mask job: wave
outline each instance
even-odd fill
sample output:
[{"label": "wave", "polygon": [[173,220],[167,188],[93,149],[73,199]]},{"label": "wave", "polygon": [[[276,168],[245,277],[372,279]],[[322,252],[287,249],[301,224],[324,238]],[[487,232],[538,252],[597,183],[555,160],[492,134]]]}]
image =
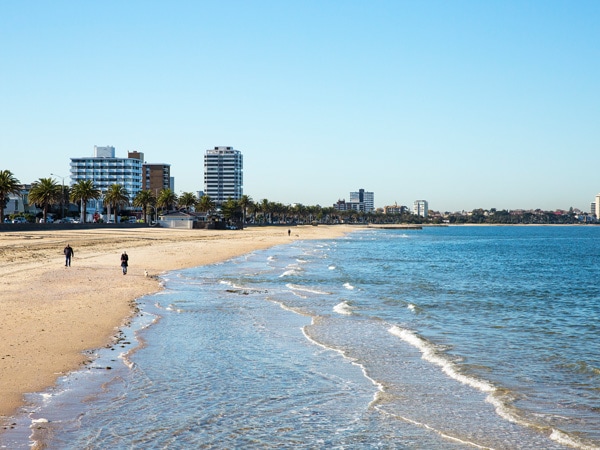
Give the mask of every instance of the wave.
[{"label": "wave", "polygon": [[[343,350],[323,344],[312,337],[307,330],[308,326],[301,327],[303,334],[309,342],[327,350],[339,353],[343,358],[347,360],[352,364],[360,368],[364,377],[372,383],[377,389],[373,396],[373,398],[369,405],[370,408],[377,403],[384,390],[384,386],[379,382],[370,376],[365,366],[357,361],[356,359],[349,356]],[[315,317],[312,317],[311,325],[314,325],[315,321]]]},{"label": "wave", "polygon": [[334,306],[333,311],[339,314],[346,315],[352,315],[353,313],[353,309],[350,304],[346,301],[344,301]]},{"label": "wave", "polygon": [[444,372],[452,378],[462,383],[470,386],[486,393],[494,392],[496,389],[493,385],[486,381],[480,380],[460,373],[453,363],[443,356],[438,354],[434,345],[419,336],[413,332],[393,325],[389,330],[390,333],[401,338],[403,340],[414,347],[418,348],[421,352],[424,359],[441,367]]},{"label": "wave", "polygon": [[285,285],[287,286],[286,287],[293,291],[297,291],[306,292],[314,294],[325,295],[331,295],[332,293],[330,292],[319,290],[318,289],[289,283]]},{"label": "wave", "polygon": [[280,277],[293,276],[298,274],[299,272],[299,271],[292,269],[291,269],[284,271],[280,276]]},{"label": "wave", "polygon": [[486,401],[494,406],[496,413],[505,420],[523,426],[547,433],[549,438],[561,444],[585,450],[599,449],[575,437],[557,429],[531,421],[524,417],[524,412],[511,405],[511,398],[506,390],[495,387],[491,382],[461,373],[456,364],[439,352],[433,344],[411,331],[394,325],[388,331],[420,351],[423,359],[441,367],[442,371],[451,378],[463,384],[467,385],[487,394]]},{"label": "wave", "polygon": [[349,290],[353,290],[356,288],[348,282],[347,282],[343,284],[343,287]]}]

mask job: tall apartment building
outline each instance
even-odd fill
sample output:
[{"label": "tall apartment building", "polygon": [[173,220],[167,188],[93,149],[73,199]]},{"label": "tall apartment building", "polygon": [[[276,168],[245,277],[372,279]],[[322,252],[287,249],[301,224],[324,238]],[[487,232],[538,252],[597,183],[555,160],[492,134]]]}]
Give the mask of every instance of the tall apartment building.
[{"label": "tall apartment building", "polygon": [[142,185],[142,190],[149,190],[156,195],[163,189],[171,189],[170,164],[143,164],[142,168],[143,172]]},{"label": "tall apartment building", "polygon": [[[142,175],[143,153],[135,152],[129,152],[127,158],[119,158],[115,157],[115,148],[111,146],[103,147],[94,146],[94,157],[71,158],[70,169],[71,186],[81,180],[91,180],[103,195],[111,184],[121,184],[127,191],[131,201],[142,188]],[[91,213],[102,208],[102,203],[101,202],[94,202],[90,203]]]},{"label": "tall apartment building", "polygon": [[350,192],[350,198],[349,202],[353,204],[355,203],[359,205],[359,211],[369,212],[374,211],[374,192],[368,192],[363,189],[359,189],[359,191],[355,192]]},{"label": "tall apartment building", "polygon": [[217,205],[221,205],[230,198],[234,200],[239,200],[243,194],[243,157],[241,152],[230,147],[219,146],[206,151],[204,159],[204,191]]},{"label": "tall apartment building", "polygon": [[363,189],[359,189],[359,191],[355,192],[350,192],[350,198],[348,202],[344,200],[340,200],[332,206],[339,211],[353,210],[366,212],[370,212],[374,211],[374,192],[367,192]]},{"label": "tall apartment building", "polygon": [[428,217],[428,202],[425,200],[415,200],[413,206],[413,213],[418,216],[427,217]]},{"label": "tall apartment building", "polygon": [[595,218],[600,219],[600,194],[597,194],[595,198],[595,202],[592,203],[593,207],[592,212],[597,217]]}]

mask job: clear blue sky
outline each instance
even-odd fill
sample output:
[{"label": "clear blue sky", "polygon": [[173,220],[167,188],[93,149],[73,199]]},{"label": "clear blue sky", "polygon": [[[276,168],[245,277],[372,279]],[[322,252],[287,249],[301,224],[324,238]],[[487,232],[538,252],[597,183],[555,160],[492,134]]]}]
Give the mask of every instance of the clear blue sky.
[{"label": "clear blue sky", "polygon": [[244,153],[244,193],[256,200],[329,206],[360,188],[374,192],[376,207],[396,203],[410,206],[416,198],[429,200],[430,209],[444,211],[483,209],[567,209],[572,206],[586,211],[600,189],[600,1],[504,0],[474,1],[235,0],[213,1],[0,1],[0,169],[10,169],[25,184],[54,173],[68,177],[70,157],[92,156],[94,145],[113,145],[119,158],[131,150],[143,152],[148,163],[170,163],[176,192],[203,190],[203,154],[213,146],[232,146]]}]

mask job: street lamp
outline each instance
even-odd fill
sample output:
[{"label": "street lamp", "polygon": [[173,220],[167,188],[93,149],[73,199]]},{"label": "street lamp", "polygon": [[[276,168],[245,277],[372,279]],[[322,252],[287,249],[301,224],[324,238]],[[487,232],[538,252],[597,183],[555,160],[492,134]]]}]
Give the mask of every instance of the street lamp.
[{"label": "street lamp", "polygon": [[65,193],[64,188],[64,179],[67,178],[53,173],[50,174],[53,176],[57,176],[55,177],[61,178],[62,182],[61,199],[61,212],[62,216],[61,219],[64,219],[65,217],[64,202]]}]

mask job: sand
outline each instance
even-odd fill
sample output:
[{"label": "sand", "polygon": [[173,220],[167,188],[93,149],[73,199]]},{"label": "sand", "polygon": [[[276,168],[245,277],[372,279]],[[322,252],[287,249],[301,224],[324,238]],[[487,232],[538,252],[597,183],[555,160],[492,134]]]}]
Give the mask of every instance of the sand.
[{"label": "sand", "polygon": [[[123,325],[135,314],[135,299],[160,289],[158,275],[166,271],[214,263],[257,250],[299,239],[317,239],[339,237],[355,228],[337,225],[333,226],[305,226],[291,227],[291,237],[286,227],[254,227],[243,230],[184,230],[153,228],[38,231],[32,232],[0,232],[0,425],[6,426],[19,407],[24,406],[24,393],[41,391],[52,386],[60,376],[89,363],[89,351],[112,343]],[[125,250],[130,255],[128,275],[123,275],[120,266],[120,255]],[[73,247],[74,255],[71,266],[66,268],[63,250],[68,242]]]}]

